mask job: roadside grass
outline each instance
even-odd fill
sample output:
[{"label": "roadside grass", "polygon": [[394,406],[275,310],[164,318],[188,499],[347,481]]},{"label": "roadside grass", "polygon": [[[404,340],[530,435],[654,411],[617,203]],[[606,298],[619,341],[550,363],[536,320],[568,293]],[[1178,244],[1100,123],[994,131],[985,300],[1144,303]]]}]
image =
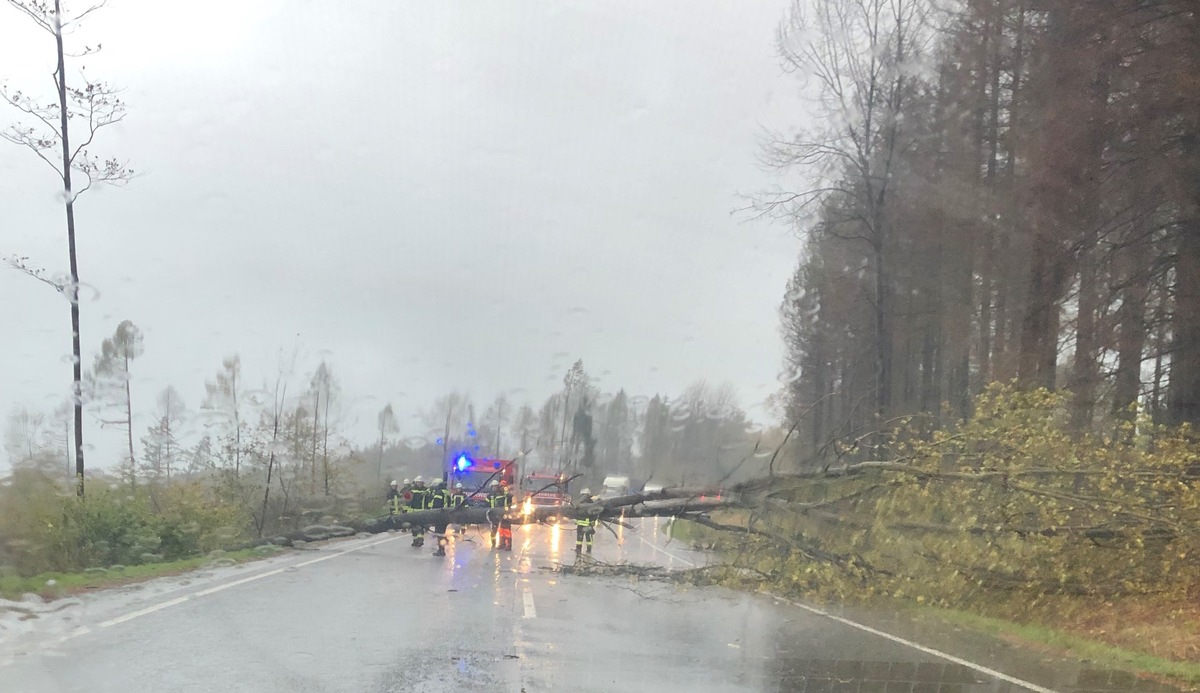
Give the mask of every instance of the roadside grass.
[{"label": "roadside grass", "polygon": [[918,613],[930,615],[945,622],[994,635],[1023,644],[1048,647],[1054,650],[1065,652],[1074,657],[1108,665],[1117,665],[1138,672],[1192,684],[1200,684],[1200,661],[1180,661],[1108,644],[1039,624],[1021,623],[959,610],[930,607],[920,607]]},{"label": "roadside grass", "polygon": [[697,537],[699,525],[689,521],[672,518],[669,524],[664,527],[664,530],[671,539],[686,543],[690,545]]},{"label": "roadside grass", "polygon": [[272,555],[279,550],[274,547],[259,547],[234,551],[223,552],[166,562],[92,569],[81,573],[44,573],[28,577],[9,575],[0,576],[0,598],[17,599],[32,592],[46,599],[55,599],[88,590],[131,584],[159,577],[180,574],[211,565],[227,566],[251,561]]},{"label": "roadside grass", "polygon": [[[709,549],[714,541],[728,534],[685,519],[674,518],[665,529],[671,538],[692,545],[698,544]],[[740,524],[744,525],[747,521],[747,512],[735,510],[727,510],[716,514],[722,523],[734,525]]]}]

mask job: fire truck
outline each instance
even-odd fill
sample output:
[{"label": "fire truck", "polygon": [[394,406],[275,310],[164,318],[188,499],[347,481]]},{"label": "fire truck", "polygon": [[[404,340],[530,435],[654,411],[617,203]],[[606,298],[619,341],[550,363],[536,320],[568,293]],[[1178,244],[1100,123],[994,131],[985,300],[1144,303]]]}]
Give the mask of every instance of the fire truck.
[{"label": "fire truck", "polygon": [[444,477],[451,488],[460,482],[468,498],[468,505],[475,507],[486,507],[490,481],[507,482],[510,489],[516,490],[517,466],[516,461],[491,458],[473,458],[464,452],[454,457]]},{"label": "fire truck", "polygon": [[571,501],[566,474],[547,471],[533,471],[523,477],[521,487],[524,496],[533,506],[554,507],[568,505]]}]

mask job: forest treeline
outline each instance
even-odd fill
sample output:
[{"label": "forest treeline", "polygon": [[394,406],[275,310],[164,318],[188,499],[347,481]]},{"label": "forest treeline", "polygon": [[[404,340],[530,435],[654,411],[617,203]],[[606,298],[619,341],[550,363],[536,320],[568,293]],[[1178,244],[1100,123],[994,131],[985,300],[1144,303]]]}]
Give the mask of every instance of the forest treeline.
[{"label": "forest treeline", "polygon": [[783,172],[804,174],[802,192],[775,191],[757,199],[760,212],[782,215],[804,233],[805,247],[781,307],[787,352],[787,411],[813,456],[832,438],[854,436],[896,416],[927,412],[937,424],[970,417],[972,399],[994,381],[1069,391],[1072,426],[1079,431],[1114,430],[1140,404],[1160,423],[1200,422],[1200,80],[1200,18],[1191,0],[966,0],[948,5],[917,0],[798,2],[778,35],[783,64],[801,76],[822,110],[819,125],[770,137],[763,158]]},{"label": "forest treeline", "polygon": [[579,360],[565,370],[561,387],[537,407],[511,404],[505,392],[478,406],[469,394],[454,390],[401,419],[390,402],[375,413],[376,435],[361,440],[350,431],[361,431],[331,360],[302,365],[295,354],[282,353],[275,373],[245,374],[239,356],[226,357],[194,399],[169,385],[156,392],[139,391],[137,362],[147,347],[138,326],[125,320],[101,344],[84,376],[85,411],[92,426],[112,429],[121,439],[120,449],[104,468],[93,468],[87,500],[76,499],[70,402],[48,413],[15,405],[8,418],[3,445],[13,471],[0,486],[0,571],[26,574],[170,560],[323,525],[372,517],[384,513],[383,498],[390,479],[440,475],[459,454],[519,460],[523,471],[561,471],[594,485],[611,473],[672,485],[716,483],[755,474],[766,464],[767,441],[782,438],[782,432],[748,420],[732,387],[697,381],[677,395],[631,396],[624,390],[604,391]]}]

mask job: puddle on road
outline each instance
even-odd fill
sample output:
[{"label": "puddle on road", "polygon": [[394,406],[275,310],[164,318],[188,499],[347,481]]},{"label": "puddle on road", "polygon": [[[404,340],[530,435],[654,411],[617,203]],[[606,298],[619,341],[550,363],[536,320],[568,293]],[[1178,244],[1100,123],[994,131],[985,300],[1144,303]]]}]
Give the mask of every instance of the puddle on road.
[{"label": "puddle on road", "polygon": [[[881,661],[815,659],[780,657],[774,660],[772,668],[780,691],[803,693],[1024,693],[1025,688],[998,680],[961,665],[945,662]],[[1175,688],[1136,677],[1125,671],[1098,669],[1081,669],[1071,684],[1054,687],[1061,693],[1123,693],[1135,690],[1139,693],[1178,693]]]}]

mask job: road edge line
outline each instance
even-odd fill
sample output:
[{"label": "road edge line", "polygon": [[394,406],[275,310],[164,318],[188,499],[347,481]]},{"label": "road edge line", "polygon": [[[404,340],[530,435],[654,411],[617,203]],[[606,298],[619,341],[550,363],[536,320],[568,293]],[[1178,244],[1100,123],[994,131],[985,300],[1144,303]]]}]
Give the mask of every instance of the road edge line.
[{"label": "road edge line", "polygon": [[393,536],[381,540],[365,543],[349,548],[340,550],[318,558],[310,559],[269,570],[198,591],[100,622],[97,626],[101,629],[124,623],[169,607],[255,581],[282,573],[292,568],[298,569],[310,565],[395,540],[399,536]]},{"label": "road edge line", "polygon": [[762,592],[766,595],[783,602],[850,627],[872,634],[971,669],[975,671],[1038,693],[1059,693],[1059,692],[976,663],[869,626],[831,613],[822,609],[783,597]]},{"label": "road edge line", "polygon": [[[1038,693],[1060,693],[1053,689],[1047,688],[950,654],[886,632],[828,612],[822,609],[763,591],[762,594],[842,624],[892,641],[971,669],[975,671]],[[638,534],[639,539],[655,550],[698,568],[697,563],[662,549]]]}]

